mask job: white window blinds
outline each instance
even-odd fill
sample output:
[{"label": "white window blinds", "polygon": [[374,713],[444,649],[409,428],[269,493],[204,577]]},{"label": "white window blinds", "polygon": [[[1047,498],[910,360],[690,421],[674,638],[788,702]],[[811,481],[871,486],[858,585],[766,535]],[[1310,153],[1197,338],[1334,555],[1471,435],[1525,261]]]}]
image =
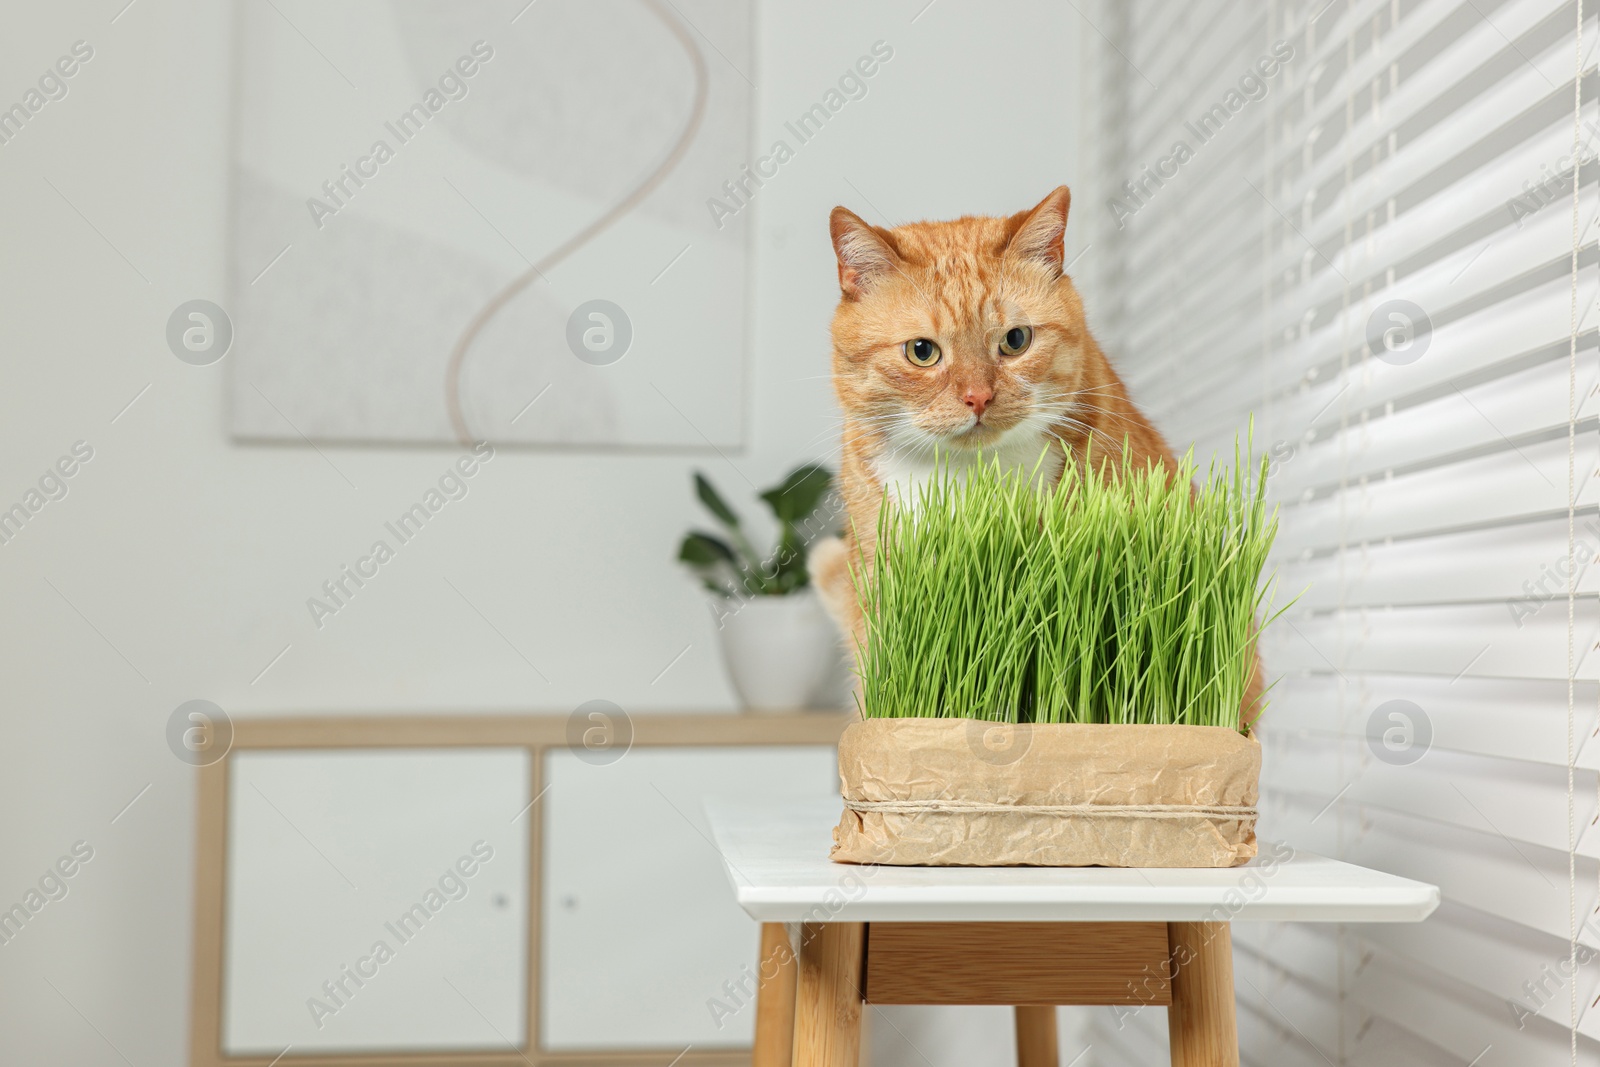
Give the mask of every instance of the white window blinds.
[{"label": "white window blinds", "polygon": [[[1269,675],[1281,675],[1264,722],[1263,837],[1439,884],[1446,904],[1421,926],[1239,926],[1235,936],[1243,1060],[1266,1067],[1337,1064],[1520,1067],[1600,1062],[1600,959],[1571,973],[1569,959],[1600,951],[1597,703],[1600,554],[1596,301],[1597,0],[1580,9],[1554,0],[1103,1],[1080,9],[1092,28],[1084,78],[1095,120],[1073,209],[1090,321],[1143,406],[1176,447],[1227,456],[1254,415],[1256,447],[1273,455],[1271,490],[1283,513],[1275,560],[1282,601],[1305,592],[1263,640]],[[1164,1012],[1097,1014],[1094,1053],[1106,1066],[1165,1062]]]}]

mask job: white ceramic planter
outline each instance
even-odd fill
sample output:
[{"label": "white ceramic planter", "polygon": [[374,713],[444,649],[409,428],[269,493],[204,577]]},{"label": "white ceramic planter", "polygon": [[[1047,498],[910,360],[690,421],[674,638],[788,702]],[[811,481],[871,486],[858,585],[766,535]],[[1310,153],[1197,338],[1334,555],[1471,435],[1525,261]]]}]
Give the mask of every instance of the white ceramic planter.
[{"label": "white ceramic planter", "polygon": [[782,711],[813,706],[836,679],[841,650],[838,632],[815,595],[810,589],[787,596],[769,596],[734,602],[718,601],[711,606],[719,624],[718,634],[730,683],[748,711]]}]

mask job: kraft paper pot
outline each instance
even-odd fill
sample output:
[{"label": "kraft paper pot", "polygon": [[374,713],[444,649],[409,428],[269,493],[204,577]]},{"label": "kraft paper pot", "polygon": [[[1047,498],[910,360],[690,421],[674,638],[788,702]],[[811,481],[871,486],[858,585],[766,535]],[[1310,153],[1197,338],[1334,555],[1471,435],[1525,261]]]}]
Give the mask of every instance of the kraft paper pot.
[{"label": "kraft paper pot", "polygon": [[838,748],[844,811],[834,834],[833,861],[850,863],[951,866],[1232,867],[1256,855],[1255,823],[1261,755],[1258,741],[1226,727],[1163,725],[1061,724],[1005,724],[970,719],[888,718],[857,722],[846,728]]}]

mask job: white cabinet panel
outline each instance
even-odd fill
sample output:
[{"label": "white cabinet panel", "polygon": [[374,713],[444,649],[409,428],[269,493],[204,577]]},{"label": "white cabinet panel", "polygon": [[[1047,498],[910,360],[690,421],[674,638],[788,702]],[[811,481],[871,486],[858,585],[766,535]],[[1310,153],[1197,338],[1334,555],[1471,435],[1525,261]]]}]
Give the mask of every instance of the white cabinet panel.
[{"label": "white cabinet panel", "polygon": [[708,797],[770,800],[838,792],[838,779],[832,746],[633,749],[615,763],[593,766],[567,750],[547,754],[548,790],[540,804],[544,814],[540,1044],[550,1050],[735,1047],[751,1043],[754,1018],[753,995],[759,928],[736,904],[706,825],[702,804]]},{"label": "white cabinet panel", "polygon": [[391,1050],[493,1050],[524,1039],[526,1031],[529,819],[516,817],[531,799],[531,757],[525,748],[486,749],[248,751],[231,756],[222,1044],[225,1053],[276,1056],[291,1044],[297,1053]]}]

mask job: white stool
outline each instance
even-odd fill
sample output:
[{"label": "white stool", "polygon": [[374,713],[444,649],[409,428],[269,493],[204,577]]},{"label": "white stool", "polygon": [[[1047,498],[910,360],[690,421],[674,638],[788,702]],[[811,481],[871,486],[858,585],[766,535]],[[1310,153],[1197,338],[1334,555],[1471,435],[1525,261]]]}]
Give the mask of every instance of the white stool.
[{"label": "white stool", "polygon": [[[707,814],[740,906],[763,925],[754,1067],[857,1067],[863,1004],[1015,1004],[1020,1067],[1056,1064],[1054,1006],[1065,1004],[1155,1005],[1168,1007],[1172,1067],[1235,1067],[1239,1064],[1232,972],[1230,921],[1413,922],[1426,918],[1440,902],[1437,887],[1268,843],[1248,865],[1227,869],[1002,868],[852,866],[829,862],[830,831],[840,813],[838,799],[760,808],[712,803]],[[785,924],[798,924],[797,950]]]}]

